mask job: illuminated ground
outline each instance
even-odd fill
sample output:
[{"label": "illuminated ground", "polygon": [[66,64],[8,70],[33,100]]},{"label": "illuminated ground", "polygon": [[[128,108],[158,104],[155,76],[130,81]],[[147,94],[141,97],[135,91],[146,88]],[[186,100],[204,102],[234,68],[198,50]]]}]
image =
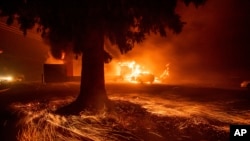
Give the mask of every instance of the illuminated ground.
[{"label": "illuminated ground", "polygon": [[[54,84],[42,85],[38,83],[27,83],[12,86],[12,88],[6,91],[0,93],[1,107],[1,140],[17,140],[28,141],[44,140],[53,141],[83,140],[90,141],[92,140],[97,141],[137,141],[141,140],[150,141],[164,141],[168,140],[175,141],[198,141],[202,140],[207,141],[228,141],[229,129],[229,124],[250,124],[250,92],[243,90],[210,88],[186,86],[178,86],[157,84],[153,85],[129,84],[108,84],[106,86],[109,98],[114,102],[114,112],[107,112],[105,109],[98,114],[93,114],[86,111],[82,112],[80,116],[60,116],[52,113],[56,108],[70,102],[77,95],[79,86],[77,83]],[[11,105],[11,111],[5,108]]]}]

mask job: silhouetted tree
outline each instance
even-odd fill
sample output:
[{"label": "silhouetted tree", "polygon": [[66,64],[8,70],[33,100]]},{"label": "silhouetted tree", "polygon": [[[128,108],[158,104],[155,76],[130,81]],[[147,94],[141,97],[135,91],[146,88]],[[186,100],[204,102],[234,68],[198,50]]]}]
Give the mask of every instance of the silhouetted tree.
[{"label": "silhouetted tree", "polygon": [[[99,108],[108,103],[108,98],[106,94],[104,78],[104,61],[110,60],[110,56],[104,50],[104,37],[108,38],[112,43],[118,45],[120,52],[125,53],[133,48],[134,44],[141,42],[145,39],[145,35],[151,33],[160,33],[161,36],[166,36],[166,29],[169,29],[175,33],[180,33],[184,24],[175,10],[178,0],[0,0],[0,11],[1,16],[8,16],[7,24],[11,25],[16,18],[20,25],[20,29],[26,34],[27,29],[33,28],[36,25],[38,25],[38,31],[41,32],[42,37],[50,43],[52,54],[56,57],[60,57],[60,53],[63,51],[72,50],[77,54],[82,54],[82,67],[80,93],[76,99],[71,105],[64,109],[79,111],[86,107],[94,107]],[[204,3],[207,0],[180,0],[187,5],[192,2],[197,6]]]}]

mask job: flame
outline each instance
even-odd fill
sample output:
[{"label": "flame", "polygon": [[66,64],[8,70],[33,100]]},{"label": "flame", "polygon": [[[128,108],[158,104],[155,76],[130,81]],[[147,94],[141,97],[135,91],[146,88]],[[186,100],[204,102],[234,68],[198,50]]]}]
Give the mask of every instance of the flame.
[{"label": "flame", "polygon": [[66,59],[65,58],[66,53],[64,52],[62,52],[61,59],[62,60]]},{"label": "flame", "polygon": [[163,72],[160,76],[160,80],[163,81],[167,79],[170,75],[169,73],[170,67],[170,63],[169,63],[165,65],[165,68]]},{"label": "flame", "polygon": [[[136,84],[139,83],[144,83],[148,84],[155,83],[160,83],[167,82],[168,79],[170,75],[169,72],[170,68],[170,64],[168,62],[165,66],[165,68],[162,73],[158,76],[153,73],[153,72],[142,65],[139,64],[135,61],[119,61],[111,63],[112,64],[105,68],[105,80],[112,80],[116,82],[127,82]],[[114,76],[116,77],[111,77]]]},{"label": "flame", "polygon": [[63,58],[64,60],[65,53],[62,53],[62,55],[61,59],[57,59],[52,56],[51,52],[48,52],[48,56],[46,61],[45,64],[64,64]]},{"label": "flame", "polygon": [[140,75],[145,74],[151,74],[150,71],[144,69],[144,67],[143,67],[135,62],[136,61],[127,61],[125,62],[119,62],[118,65],[120,69],[119,72],[119,76],[121,76],[124,81],[134,83],[138,83],[138,80],[137,79]]}]

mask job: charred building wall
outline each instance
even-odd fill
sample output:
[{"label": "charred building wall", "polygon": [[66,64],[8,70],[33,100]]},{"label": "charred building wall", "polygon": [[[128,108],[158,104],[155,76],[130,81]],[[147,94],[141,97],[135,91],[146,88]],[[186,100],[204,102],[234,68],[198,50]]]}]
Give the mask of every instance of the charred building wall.
[{"label": "charred building wall", "polygon": [[63,82],[67,81],[67,75],[66,66],[63,64],[44,64],[43,69],[44,69],[43,72],[44,70],[43,77],[43,82],[47,83],[56,82]]}]

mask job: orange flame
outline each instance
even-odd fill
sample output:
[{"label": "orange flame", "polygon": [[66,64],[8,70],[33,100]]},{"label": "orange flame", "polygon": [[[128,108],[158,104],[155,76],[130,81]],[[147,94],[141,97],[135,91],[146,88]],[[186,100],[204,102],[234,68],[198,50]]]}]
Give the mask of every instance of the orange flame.
[{"label": "orange flame", "polygon": [[46,61],[45,64],[64,64],[64,61],[63,60],[65,56],[65,54],[63,51],[61,59],[57,59],[52,56],[51,52],[48,52],[48,56]]},{"label": "orange flame", "polygon": [[[141,82],[141,83],[143,82],[139,80],[142,75],[151,75],[150,71],[147,70],[143,67],[135,62],[136,61],[128,61],[126,62],[120,62],[118,63],[120,70],[119,68],[119,73],[118,73],[122,80],[127,82],[136,83]],[[150,82],[152,83],[152,79]],[[154,77],[153,74],[152,76]]]}]

